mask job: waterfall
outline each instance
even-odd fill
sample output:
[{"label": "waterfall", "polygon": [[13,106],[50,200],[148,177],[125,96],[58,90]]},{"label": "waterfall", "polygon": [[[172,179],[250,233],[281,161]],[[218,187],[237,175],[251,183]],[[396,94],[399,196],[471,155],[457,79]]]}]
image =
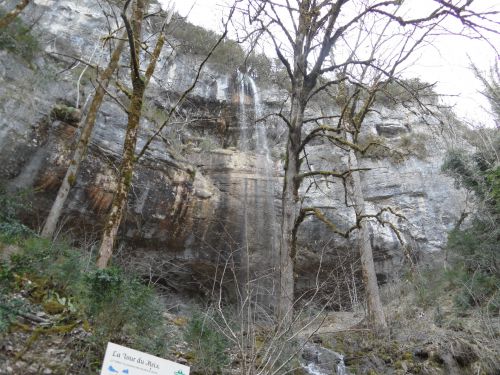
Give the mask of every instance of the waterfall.
[{"label": "waterfall", "polygon": [[249,92],[249,88],[247,76],[238,71],[237,77],[239,84],[239,90],[238,94],[239,100],[239,116],[238,118],[240,135],[239,138],[239,148],[241,151],[248,152],[250,147],[249,143],[250,143],[249,123],[248,118],[247,103],[247,99]]},{"label": "waterfall", "polygon": [[330,374],[343,375],[348,375],[343,355],[337,352],[328,349],[313,343],[306,343],[303,350],[302,359],[302,367],[308,375],[326,375]]},{"label": "waterfall", "polygon": [[273,177],[274,165],[269,147],[267,129],[265,125],[265,121],[262,120],[262,104],[259,92],[254,80],[250,77],[247,77],[253,94],[255,110],[255,125],[257,134],[256,149],[257,164],[263,168],[265,177],[265,190],[266,204],[270,211],[269,215],[271,220],[268,224],[272,226],[272,237],[271,246],[272,254],[275,254],[277,237],[276,228],[276,212],[274,206],[274,190],[275,186]]},{"label": "waterfall", "polygon": [[[320,366],[312,362],[307,363],[307,364],[302,366],[303,369],[310,375],[326,375],[331,372],[325,372],[325,370],[321,369]],[[348,375],[344,361],[343,355],[339,355],[339,357],[338,362],[336,366],[335,373],[337,375]]]},{"label": "waterfall", "polygon": [[246,274],[246,280],[254,280],[249,292],[255,300],[268,306],[274,305],[272,299],[274,280],[272,269],[275,260],[277,236],[276,229],[276,211],[274,205],[275,186],[273,172],[273,163],[269,146],[266,125],[264,121],[258,121],[262,116],[263,111],[258,88],[251,76],[237,71],[237,81],[235,86],[238,90],[238,121],[239,133],[238,142],[240,151],[248,154],[251,158],[255,158],[255,164],[253,168],[244,179],[242,188],[244,193],[242,229],[242,248],[247,252],[241,258],[242,266]]},{"label": "waterfall", "polygon": [[344,356],[339,354],[339,361],[337,364],[336,369],[337,375],[347,375],[346,365],[345,364],[344,360]]},{"label": "waterfall", "polygon": [[[238,71],[236,85],[238,100],[234,102],[238,107],[238,125],[239,131],[238,142],[239,150],[255,158],[255,167],[246,174],[242,182],[242,186],[244,199],[242,209],[242,247],[241,265],[245,280],[245,286],[242,309],[253,314],[261,303],[271,307],[274,302],[273,284],[274,278],[274,272],[269,272],[263,277],[261,272],[271,268],[276,264],[277,245],[278,245],[276,214],[274,203],[275,190],[273,162],[269,145],[266,123],[262,118],[264,113],[259,90],[252,77]],[[317,352],[316,361],[303,362],[302,367],[308,375],[325,375],[334,372],[338,375],[348,375],[346,368],[343,355],[324,348],[311,347]],[[266,252],[261,263],[253,258],[255,252]]]}]

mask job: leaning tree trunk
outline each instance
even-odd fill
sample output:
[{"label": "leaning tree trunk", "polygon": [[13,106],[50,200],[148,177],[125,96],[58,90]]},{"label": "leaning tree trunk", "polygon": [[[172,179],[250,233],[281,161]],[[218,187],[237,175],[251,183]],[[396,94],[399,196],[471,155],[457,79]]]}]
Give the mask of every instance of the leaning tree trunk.
[{"label": "leaning tree trunk", "polygon": [[29,4],[30,0],[21,0],[15,8],[11,11],[6,14],[1,18],[0,19],[0,29],[2,29],[6,27],[11,23],[12,23],[17,16],[23,11],[25,7]]},{"label": "leaning tree trunk", "polygon": [[131,102],[128,109],[129,111],[127,129],[125,140],[119,179],[117,188],[105,226],[102,240],[99,252],[99,257],[97,261],[97,267],[100,269],[106,268],[111,257],[114,243],[123,215],[127,202],[127,195],[132,182],[136,143],[145,86],[141,76],[133,78],[133,89]]},{"label": "leaning tree trunk", "polygon": [[86,154],[89,142],[95,123],[97,114],[101,105],[111,78],[118,65],[123,48],[125,39],[125,34],[120,39],[115,49],[112,54],[108,65],[98,78],[98,84],[84,122],[81,128],[81,133],[72,159],[64,177],[55,200],[52,206],[41,233],[41,236],[45,238],[51,238],[55,231],[59,219],[72,186],[75,182],[79,171],[80,166]]},{"label": "leaning tree trunk", "polygon": [[141,37],[141,32],[144,9],[145,5],[143,0],[137,0],[133,23],[131,27],[124,13],[122,15],[127,28],[130,50],[132,66],[131,71],[132,88],[132,93],[128,110],[128,120],[118,184],[112,204],[106,222],[97,262],[97,267],[101,269],[106,268],[111,257],[114,243],[127,203],[127,197],[132,182],[135,159],[135,151],[145,89],[155,69],[162,48],[165,40],[163,33],[159,36],[145,74],[145,78],[141,77],[139,66],[139,52]]},{"label": "leaning tree trunk", "polygon": [[[359,237],[359,249],[361,261],[362,274],[364,285],[366,289],[366,295],[368,310],[368,319],[370,324],[376,329],[385,329],[387,325],[380,297],[379,289],[377,281],[374,263],[373,254],[367,222],[361,219],[358,233]],[[349,166],[352,172],[348,178],[348,183],[351,191],[350,192],[354,205],[356,217],[362,217],[365,213],[365,203],[363,193],[361,187],[360,171],[357,171],[358,167],[356,153],[352,149],[349,154]]]}]

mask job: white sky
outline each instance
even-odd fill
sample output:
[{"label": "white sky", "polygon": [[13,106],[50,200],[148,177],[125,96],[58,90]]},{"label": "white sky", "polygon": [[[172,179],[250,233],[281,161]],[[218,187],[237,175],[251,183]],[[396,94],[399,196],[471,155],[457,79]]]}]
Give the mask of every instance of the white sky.
[{"label": "white sky", "polygon": [[[457,96],[446,99],[448,103],[455,105],[455,112],[460,116],[474,123],[479,119],[484,123],[493,124],[492,120],[488,115],[489,108],[487,102],[478,92],[482,88],[469,68],[469,57],[482,70],[487,71],[495,60],[500,63],[499,57],[491,47],[485,41],[473,40],[456,36],[443,36],[433,42],[433,46],[427,47],[418,54],[410,68],[406,71],[405,76],[419,76],[424,81],[433,83],[437,81],[437,91],[442,94]],[[159,0],[162,4],[173,3],[176,10],[183,16],[187,15],[190,22],[220,32],[221,21],[224,11],[227,11],[230,0]],[[431,1],[427,0],[409,0],[412,7],[412,15],[425,14]],[[476,0],[478,4],[486,9],[500,10],[500,0]],[[489,40],[500,50],[500,36],[495,36]]]}]

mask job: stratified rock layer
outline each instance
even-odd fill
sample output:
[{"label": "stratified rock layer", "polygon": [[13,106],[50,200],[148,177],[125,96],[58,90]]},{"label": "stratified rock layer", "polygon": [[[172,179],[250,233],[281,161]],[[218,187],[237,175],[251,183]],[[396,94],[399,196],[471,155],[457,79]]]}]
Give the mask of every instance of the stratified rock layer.
[{"label": "stratified rock layer", "polygon": [[[238,99],[235,95],[235,75],[210,64],[204,71],[196,88],[179,110],[174,124],[154,140],[135,171],[127,212],[117,243],[116,260],[127,263],[176,291],[209,294],[221,287],[234,297],[233,281],[259,277],[266,280],[259,287],[271,289],[279,223],[282,162],[285,138],[284,126],[277,120],[267,120],[266,127],[274,162],[271,175],[262,168],[258,155],[238,150]],[[99,39],[105,35],[105,22],[94,0],[71,1],[36,0],[23,16],[28,20],[40,17],[34,31],[48,54],[42,54],[29,66],[17,56],[0,50],[0,179],[12,189],[31,187],[36,189],[35,215],[29,220],[36,226],[40,226],[54,198],[71,156],[71,149],[78,135],[78,118],[61,116],[53,108],[58,105],[85,107],[86,100],[93,90],[87,79],[77,83],[83,69],[71,69],[73,60],[61,56],[91,57],[102,64],[107,52],[101,49]],[[402,246],[392,228],[371,222],[372,240],[380,281],[385,282],[397,276],[404,262],[431,258],[443,250],[448,232],[460,215],[463,204],[462,194],[453,188],[452,181],[439,172],[445,145],[418,116],[400,108],[381,108],[367,119],[365,135],[382,137],[395,147],[417,151],[400,158],[361,158],[363,190],[370,213],[376,213],[385,207],[391,207],[406,218],[391,216],[406,244]],[[127,116],[116,102],[108,98],[99,113],[89,152],[69,197],[61,226],[81,238],[98,238],[103,220],[112,200]],[[316,285],[317,268],[321,265],[320,278],[326,279],[334,274],[356,275],[355,236],[349,240],[336,237],[320,222],[308,220],[301,227],[297,271],[297,292],[301,293]],[[199,56],[173,55],[166,49],[148,91],[138,148],[144,145],[180,94],[193,80]],[[319,207],[343,229],[353,224],[353,211],[346,206],[341,183],[318,178],[306,194],[305,204]],[[314,170],[345,168],[345,154],[319,142],[307,147],[308,162]],[[263,114],[276,112],[285,94],[272,85],[261,83],[267,88],[260,92]],[[256,100],[251,94],[242,102],[250,104]],[[324,110],[313,106],[308,115]],[[127,82],[127,72],[123,71],[119,78]]]}]

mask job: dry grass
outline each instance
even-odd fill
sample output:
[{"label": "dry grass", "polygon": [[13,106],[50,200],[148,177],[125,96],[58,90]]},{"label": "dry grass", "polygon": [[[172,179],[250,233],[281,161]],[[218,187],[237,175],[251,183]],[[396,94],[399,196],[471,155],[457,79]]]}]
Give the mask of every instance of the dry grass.
[{"label": "dry grass", "polygon": [[91,202],[92,209],[98,212],[106,212],[110,208],[113,198],[113,193],[107,191],[101,188],[94,185],[90,185],[86,190]]},{"label": "dry grass", "polygon": [[64,174],[64,170],[52,169],[44,172],[42,176],[38,180],[35,185],[36,186],[35,190],[40,191],[53,191],[58,189],[62,181]]},{"label": "dry grass", "polygon": [[[430,358],[439,358],[444,361],[443,366],[453,373],[496,374],[500,371],[500,317],[491,315],[483,308],[470,309],[466,312],[457,308],[454,302],[452,291],[448,289],[445,281],[437,279],[429,285],[414,287],[418,282],[405,282],[385,288],[384,293],[384,299],[390,301],[386,306],[387,318],[393,335],[396,340],[410,347],[420,346],[427,352]],[[425,298],[425,293],[431,294],[432,302]],[[418,290],[418,288],[428,288],[428,290]]]}]

